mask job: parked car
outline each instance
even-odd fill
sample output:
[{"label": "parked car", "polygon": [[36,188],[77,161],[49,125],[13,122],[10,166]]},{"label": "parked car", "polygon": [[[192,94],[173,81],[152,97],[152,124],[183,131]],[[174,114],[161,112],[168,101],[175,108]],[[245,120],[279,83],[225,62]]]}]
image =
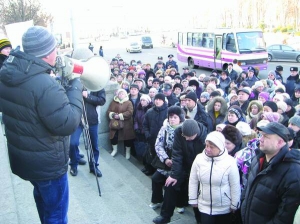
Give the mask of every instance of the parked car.
[{"label": "parked car", "polygon": [[300,51],[295,50],[293,47],[287,45],[279,44],[275,44],[267,47],[268,55],[268,61],[277,60],[288,60],[300,62]]},{"label": "parked car", "polygon": [[134,53],[132,52],[140,53],[142,52],[142,48],[140,44],[137,42],[129,42],[128,46],[126,47],[126,51],[129,53]]}]

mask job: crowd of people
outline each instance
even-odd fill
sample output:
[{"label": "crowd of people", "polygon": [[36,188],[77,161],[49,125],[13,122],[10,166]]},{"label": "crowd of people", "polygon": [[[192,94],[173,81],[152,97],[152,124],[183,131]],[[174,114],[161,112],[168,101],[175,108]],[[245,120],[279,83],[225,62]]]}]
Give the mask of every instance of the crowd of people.
[{"label": "crowd of people", "polygon": [[[300,202],[300,194],[297,190],[300,186],[300,151],[298,150],[300,142],[300,81],[297,67],[290,67],[290,74],[285,81],[283,77],[283,67],[278,65],[275,71],[269,71],[267,79],[260,79],[255,69],[250,66],[247,71],[242,70],[236,59],[229,63],[227,69],[222,71],[213,70],[210,75],[200,74],[188,67],[183,67],[183,72],[179,71],[174,56],[170,54],[166,62],[160,57],[155,65],[133,60],[127,63],[119,55],[111,60],[111,82],[119,84],[118,95],[122,90],[133,104],[129,111],[132,116],[120,119],[128,122],[134,132],[129,145],[127,138],[117,137],[120,141],[125,140],[125,158],[130,159],[129,153],[137,158],[144,166],[142,172],[152,177],[152,193],[150,207],[154,209],[161,208],[160,215],[152,220],[157,224],[170,222],[173,212],[184,213],[186,206],[192,205],[197,223],[217,224],[222,223],[293,223],[294,218]],[[109,119],[117,111],[108,111]],[[116,148],[113,144],[112,156],[116,156]],[[118,100],[114,98],[112,105]],[[149,161],[149,153],[153,157]],[[116,132],[124,133],[120,130]],[[111,139],[116,137],[111,135]]]},{"label": "crowd of people", "polygon": [[[207,224],[300,223],[300,153],[299,149],[300,139],[300,81],[297,67],[290,67],[290,76],[284,81],[282,66],[278,65],[275,71],[269,71],[267,79],[259,79],[256,70],[250,66],[246,72],[240,68],[236,59],[223,71],[213,70],[209,77],[185,66],[181,73],[172,53],[165,63],[160,55],[155,65],[133,60],[126,63],[119,54],[110,62],[111,74],[110,81],[119,85],[114,97],[110,103],[106,114],[110,122],[109,136],[112,148],[111,156],[116,156],[121,147],[118,142],[123,141],[125,158],[129,160],[133,155],[144,165],[143,172],[152,178],[152,192],[149,209],[161,208],[160,215],[154,218],[153,222],[157,224],[169,223],[175,211],[183,214],[187,206],[192,206],[197,223]],[[10,163],[13,173],[31,182],[34,187],[34,196],[41,223],[67,223],[68,197],[68,183],[66,173],[70,164],[70,175],[76,176],[78,172],[77,167],[86,163],[78,148],[80,136],[84,128],[81,117],[85,106],[86,110],[93,155],[89,160],[90,172],[98,177],[102,176],[98,163],[99,152],[97,138],[99,121],[96,107],[106,104],[105,90],[91,92],[84,88],[78,79],[71,80],[65,88],[58,84],[51,76],[56,57],[56,40],[44,27],[35,26],[28,29],[22,37],[23,51],[13,49],[8,39],[0,39],[0,56],[2,69],[0,71],[0,103],[7,140]],[[87,59],[81,57],[77,58],[74,50],[72,57],[78,59]],[[52,99],[56,99],[55,103],[49,104]]]}]

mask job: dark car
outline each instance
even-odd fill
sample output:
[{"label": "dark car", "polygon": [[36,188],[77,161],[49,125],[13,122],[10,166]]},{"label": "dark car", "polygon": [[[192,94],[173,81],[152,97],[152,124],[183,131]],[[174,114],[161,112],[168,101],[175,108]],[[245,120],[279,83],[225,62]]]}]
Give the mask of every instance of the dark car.
[{"label": "dark car", "polygon": [[153,44],[152,39],[150,36],[142,36],[140,40],[141,46],[143,49],[146,48],[153,48]]},{"label": "dark car", "polygon": [[277,60],[283,60],[295,61],[300,62],[300,51],[295,50],[293,47],[287,45],[279,44],[275,44],[273,45],[269,45],[271,46],[267,47],[268,55],[268,61]]}]

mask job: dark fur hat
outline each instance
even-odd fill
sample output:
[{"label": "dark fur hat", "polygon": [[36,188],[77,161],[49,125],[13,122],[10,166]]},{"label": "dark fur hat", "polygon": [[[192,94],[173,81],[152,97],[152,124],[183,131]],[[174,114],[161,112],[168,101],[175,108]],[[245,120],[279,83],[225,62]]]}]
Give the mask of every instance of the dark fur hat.
[{"label": "dark fur hat", "polygon": [[239,146],[242,142],[242,135],[238,129],[234,126],[227,124],[222,131],[223,136],[224,134],[225,139],[226,139],[231,142],[236,146]]},{"label": "dark fur hat", "polygon": [[170,115],[175,114],[180,118],[180,122],[183,122],[185,118],[184,113],[184,112],[181,108],[180,106],[177,106],[173,105],[175,106],[170,106],[168,109],[168,119]]}]

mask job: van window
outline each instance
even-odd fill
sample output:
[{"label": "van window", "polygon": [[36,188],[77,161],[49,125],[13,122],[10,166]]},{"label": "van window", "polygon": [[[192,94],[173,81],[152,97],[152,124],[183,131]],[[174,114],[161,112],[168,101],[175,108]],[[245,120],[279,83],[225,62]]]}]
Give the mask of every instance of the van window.
[{"label": "van window", "polygon": [[149,37],[142,37],[142,41],[151,41],[151,38]]}]

